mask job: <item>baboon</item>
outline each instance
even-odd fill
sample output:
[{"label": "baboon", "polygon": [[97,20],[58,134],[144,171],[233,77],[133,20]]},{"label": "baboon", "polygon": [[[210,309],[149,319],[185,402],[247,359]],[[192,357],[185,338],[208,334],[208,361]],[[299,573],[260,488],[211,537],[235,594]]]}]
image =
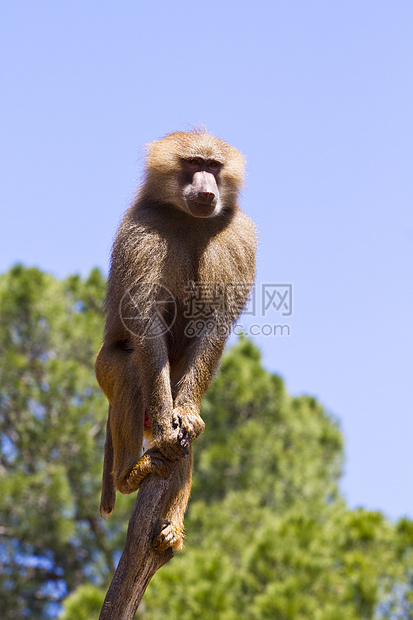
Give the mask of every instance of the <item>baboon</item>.
[{"label": "baboon", "polygon": [[126,493],[135,492],[146,475],[155,472],[166,478],[173,468],[169,494],[154,545],[160,552],[169,547],[179,551],[183,543],[183,517],[190,493],[192,470],[192,442],[204,429],[204,422],[200,416],[200,404],[218,364],[231,327],[246,304],[255,276],[256,233],[253,223],[240,209],[237,202],[244,175],[244,159],[240,152],[203,129],[186,132],[175,132],[146,146],[146,164],[143,182],[133,205],[127,210],[114,241],[105,307],[107,317],[103,344],[96,359],[96,374],[99,384],[109,401],[109,409],[105,447],[101,513],[104,518],[110,515],[114,507],[116,490]]}]

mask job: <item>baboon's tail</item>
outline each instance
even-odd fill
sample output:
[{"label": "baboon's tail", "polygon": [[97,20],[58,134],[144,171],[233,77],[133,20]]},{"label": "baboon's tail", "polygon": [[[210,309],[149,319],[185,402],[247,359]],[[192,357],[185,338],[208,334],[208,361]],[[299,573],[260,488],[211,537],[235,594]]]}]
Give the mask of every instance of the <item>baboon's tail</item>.
[{"label": "baboon's tail", "polygon": [[114,508],[116,496],[116,490],[114,484],[112,471],[113,469],[113,447],[111,430],[110,425],[111,405],[109,407],[108,417],[106,431],[106,437],[104,449],[104,459],[102,481],[102,488],[100,510],[101,517],[106,520],[111,516]]}]

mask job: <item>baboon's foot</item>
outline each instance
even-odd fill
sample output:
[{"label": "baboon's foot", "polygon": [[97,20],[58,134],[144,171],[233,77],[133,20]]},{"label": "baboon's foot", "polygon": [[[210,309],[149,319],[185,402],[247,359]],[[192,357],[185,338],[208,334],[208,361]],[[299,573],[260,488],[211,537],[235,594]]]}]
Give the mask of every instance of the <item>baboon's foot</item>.
[{"label": "baboon's foot", "polygon": [[123,479],[118,482],[117,487],[120,492],[124,494],[128,494],[137,490],[145,478],[154,472],[163,478],[167,478],[171,472],[169,465],[162,454],[156,450],[150,450],[143,455],[129,473]]},{"label": "baboon's foot", "polygon": [[180,551],[183,547],[184,534],[183,527],[178,526],[165,519],[160,519],[160,532],[154,537],[153,546],[159,554],[170,548],[176,551]]}]

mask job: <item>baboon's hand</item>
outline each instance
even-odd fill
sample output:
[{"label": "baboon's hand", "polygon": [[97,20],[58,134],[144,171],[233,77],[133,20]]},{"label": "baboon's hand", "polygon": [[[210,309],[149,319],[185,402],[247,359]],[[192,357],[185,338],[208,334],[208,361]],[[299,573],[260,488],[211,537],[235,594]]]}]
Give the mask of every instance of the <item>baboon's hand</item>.
[{"label": "baboon's hand", "polygon": [[179,429],[178,438],[179,444],[186,449],[192,442],[195,439],[202,433],[205,427],[205,424],[197,411],[186,407],[177,407],[173,412],[173,424]]},{"label": "baboon's hand", "polygon": [[156,449],[160,451],[167,460],[173,462],[182,458],[188,454],[188,450],[186,446],[182,445],[179,439],[179,425],[175,424],[172,419],[172,424],[160,429],[158,432],[154,432],[154,437]]}]

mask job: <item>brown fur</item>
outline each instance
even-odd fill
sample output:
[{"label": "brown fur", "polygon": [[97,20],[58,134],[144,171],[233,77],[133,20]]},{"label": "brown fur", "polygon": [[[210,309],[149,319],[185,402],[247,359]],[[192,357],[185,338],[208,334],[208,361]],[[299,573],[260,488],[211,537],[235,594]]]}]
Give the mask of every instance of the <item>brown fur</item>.
[{"label": "brown fur", "polygon": [[[173,468],[171,488],[155,545],[161,550],[170,546],[176,550],[182,547],[184,514],[190,492],[192,463],[191,442],[203,431],[204,423],[199,414],[201,401],[217,368],[229,330],[245,305],[255,276],[255,230],[253,224],[241,211],[237,203],[239,190],[243,183],[244,159],[237,150],[203,130],[188,133],[176,132],[148,145],[145,178],[137,199],[125,214],[114,243],[106,301],[107,318],[104,343],[96,359],[96,376],[110,403],[106,438],[101,510],[102,517],[109,515],[115,505],[115,488],[126,494],[137,489],[145,476],[154,471],[165,478]],[[188,315],[188,291],[196,292],[204,286],[212,290],[212,320],[221,329],[201,333],[194,338],[184,332],[192,318]],[[213,216],[193,216],[191,209],[207,209],[203,206],[188,207],[184,191],[210,201],[213,194],[218,202]],[[170,294],[175,301],[176,318],[164,333],[148,339],[148,328],[158,312],[164,321],[171,317]],[[153,446],[142,456],[143,431]],[[150,429],[144,426],[145,410],[149,418]],[[200,172],[191,176],[191,166]],[[179,461],[175,469],[170,465],[175,461]]]}]

